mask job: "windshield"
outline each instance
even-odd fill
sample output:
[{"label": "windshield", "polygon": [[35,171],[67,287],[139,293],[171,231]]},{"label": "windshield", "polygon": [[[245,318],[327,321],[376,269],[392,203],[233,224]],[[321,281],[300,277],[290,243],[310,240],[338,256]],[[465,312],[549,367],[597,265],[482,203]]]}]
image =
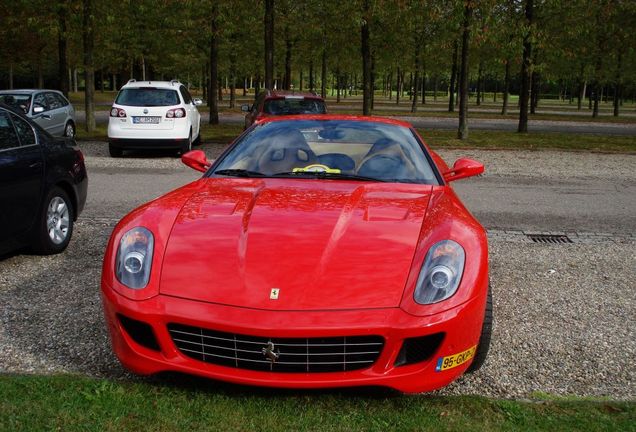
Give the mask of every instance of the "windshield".
[{"label": "windshield", "polygon": [[130,106],[142,106],[146,107],[159,106],[168,106],[177,105],[180,103],[176,90],[168,89],[162,89],[151,87],[144,87],[142,88],[132,88],[122,89],[117,96],[115,103],[119,105]]},{"label": "windshield", "polygon": [[31,94],[0,94],[0,102],[10,106],[22,109],[26,113],[28,113],[31,102]]},{"label": "windshield", "polygon": [[322,114],[326,113],[325,105],[323,101],[316,99],[292,98],[281,98],[279,99],[269,99],[265,101],[264,108],[264,113],[271,115],[316,114]]},{"label": "windshield", "polygon": [[289,120],[261,124],[242,137],[228,152],[209,175],[225,175],[267,177],[288,176],[318,178],[343,178],[395,182],[439,184],[423,149],[410,129],[402,126],[374,122],[351,120]]}]

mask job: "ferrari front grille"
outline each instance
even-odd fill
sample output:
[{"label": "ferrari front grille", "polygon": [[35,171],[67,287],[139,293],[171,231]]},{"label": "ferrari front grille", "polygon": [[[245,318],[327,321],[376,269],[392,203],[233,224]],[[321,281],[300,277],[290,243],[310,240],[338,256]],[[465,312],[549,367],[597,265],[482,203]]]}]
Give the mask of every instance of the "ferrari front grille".
[{"label": "ferrari front grille", "polygon": [[168,330],[175,345],[183,355],[203,362],[230,367],[260,371],[309,373],[320,372],[340,372],[369,368],[378,358],[384,345],[384,339],[380,336],[345,336],[321,338],[272,338],[228,333],[178,324],[168,324]]}]

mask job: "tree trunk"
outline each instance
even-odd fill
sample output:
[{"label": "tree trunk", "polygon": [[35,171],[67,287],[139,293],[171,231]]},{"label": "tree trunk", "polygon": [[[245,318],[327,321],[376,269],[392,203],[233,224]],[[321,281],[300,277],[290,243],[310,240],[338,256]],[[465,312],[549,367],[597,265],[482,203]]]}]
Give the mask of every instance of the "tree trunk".
[{"label": "tree trunk", "polygon": [[236,55],[234,51],[232,51],[229,57],[230,61],[230,91],[229,108],[235,108],[236,102],[236,73],[237,75],[236,68],[237,70],[236,63]]},{"label": "tree trunk", "polygon": [[401,92],[402,80],[402,76],[400,71],[400,67],[398,65],[397,70],[397,74],[396,79],[397,77],[396,89],[397,87],[396,96],[396,105],[399,105]]},{"label": "tree trunk", "polygon": [[[530,77],[532,66],[531,62],[532,56],[532,49],[531,32],[529,28],[524,36],[523,47],[523,52],[521,76],[520,105],[520,112],[519,117],[518,132],[527,134],[529,92],[530,82]],[[525,0],[525,14],[526,24],[530,29],[533,22],[533,0]]]},{"label": "tree trunk", "polygon": [[483,70],[483,62],[484,61],[480,60],[478,67],[477,89],[477,96],[476,105],[479,106],[481,105],[482,97],[483,97],[481,89],[482,88]]},{"label": "tree trunk", "polygon": [[370,31],[371,9],[370,0],[363,0],[361,35],[361,48],[363,71],[363,115],[370,115],[371,111],[372,86],[372,73],[370,39]]},{"label": "tree trunk", "polygon": [[93,23],[93,5],[92,0],[83,0],[83,25],[82,29],[83,49],[84,70],[85,78],[85,105],[86,123],[85,127],[87,132],[92,133],[95,129],[94,100],[94,80],[93,57],[94,32]]},{"label": "tree trunk", "polygon": [[619,50],[617,57],[617,67],[616,71],[614,92],[613,105],[614,103],[613,115],[618,118],[619,115],[620,105],[620,101],[622,90],[622,79],[621,75],[622,71],[622,50]]},{"label": "tree trunk", "polygon": [[336,85],[337,91],[336,89],[337,94],[337,98],[336,102],[339,103],[340,103],[341,98],[341,80],[339,66],[336,69]]},{"label": "tree trunk", "polygon": [[458,56],[458,42],[456,39],[453,44],[453,53],[451,73],[450,79],[449,92],[449,99],[448,112],[454,112],[455,108],[455,91],[458,62],[457,58]]},{"label": "tree trunk", "polygon": [[247,96],[248,88],[247,82],[247,78],[245,75],[243,78],[243,84],[242,95],[243,97]]},{"label": "tree trunk", "polygon": [[434,75],[433,90],[433,94],[434,102],[437,102],[438,86],[438,75],[436,74]]},{"label": "tree trunk", "polygon": [[327,52],[326,47],[327,46],[323,45],[322,57],[321,62],[321,96],[323,99],[327,97],[326,91],[327,69]]},{"label": "tree trunk", "polygon": [[539,94],[540,89],[539,88],[539,74],[537,71],[533,71],[531,75],[531,88],[530,111],[531,114],[536,114],[536,109],[538,104]]},{"label": "tree trunk", "polygon": [[78,91],[78,70],[79,69],[75,68],[73,70],[73,90],[76,94]]},{"label": "tree trunk", "polygon": [[372,111],[374,109],[375,95],[375,86],[376,74],[375,61],[375,57],[372,52],[371,57],[371,69],[370,98],[370,107]]},{"label": "tree trunk", "polygon": [[14,78],[13,80],[14,72],[14,65],[13,61],[10,61],[9,64],[8,84],[8,88],[11,89],[15,88],[14,87]]},{"label": "tree trunk", "polygon": [[274,85],[274,22],[275,17],[274,10],[274,0],[265,0],[264,31],[264,40],[265,72],[265,88],[269,89],[273,89]]},{"label": "tree trunk", "polygon": [[[422,71],[421,82],[421,101],[422,105],[426,105],[426,63],[424,59],[422,59],[421,62]],[[425,52],[425,46],[421,49]]]},{"label": "tree trunk", "polygon": [[309,67],[309,91],[311,92],[315,91],[314,78],[314,67],[313,58],[310,62]]},{"label": "tree trunk", "polygon": [[40,50],[38,57],[37,66],[37,88],[41,89],[44,88],[43,68],[42,66],[43,50]]},{"label": "tree trunk", "polygon": [[68,98],[69,88],[67,77],[68,66],[67,45],[67,25],[66,21],[67,9],[66,1],[60,1],[58,8],[58,26],[59,24],[58,33],[58,78],[60,91]]},{"label": "tree trunk", "polygon": [[285,56],[285,73],[283,83],[283,87],[286,91],[291,89],[291,77],[292,69],[291,65],[292,59],[292,41],[290,35],[289,26],[285,25],[285,45],[286,49]]},{"label": "tree trunk", "polygon": [[209,124],[217,125],[219,122],[218,100],[217,95],[220,91],[218,72],[218,17],[219,15],[218,2],[213,2],[212,4],[210,20],[210,56],[209,58],[210,70],[208,94],[209,118]]},{"label": "tree trunk", "polygon": [[420,62],[419,43],[417,43],[417,35],[416,37],[415,50],[414,54],[415,72],[413,79],[412,92],[411,107],[410,112],[415,113],[417,109],[418,88],[419,84]]},{"label": "tree trunk", "polygon": [[303,92],[303,70],[301,67],[300,72],[299,87],[299,91]]},{"label": "tree trunk", "polygon": [[510,79],[510,64],[511,60],[507,58],[505,65],[504,87],[503,90],[503,101],[501,115],[507,115],[509,97]]},{"label": "tree trunk", "polygon": [[459,124],[457,138],[463,140],[468,138],[468,126],[467,122],[468,110],[468,93],[469,89],[468,76],[468,71],[470,31],[470,27],[473,11],[473,5],[471,0],[465,2],[462,37],[461,60],[460,73],[459,80],[460,85]]}]

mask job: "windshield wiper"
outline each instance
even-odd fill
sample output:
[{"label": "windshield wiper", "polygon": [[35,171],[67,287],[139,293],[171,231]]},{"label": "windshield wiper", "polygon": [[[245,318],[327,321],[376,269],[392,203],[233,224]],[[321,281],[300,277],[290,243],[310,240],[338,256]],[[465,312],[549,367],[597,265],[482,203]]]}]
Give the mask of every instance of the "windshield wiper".
[{"label": "windshield wiper", "polygon": [[355,180],[362,181],[385,182],[385,180],[370,177],[362,176],[356,174],[327,172],[323,171],[298,171],[294,172],[283,172],[271,175],[274,177],[296,177],[309,176],[319,178],[331,178],[336,179]]},{"label": "windshield wiper", "polygon": [[259,172],[242,169],[223,169],[214,172],[213,174],[224,175],[228,176],[241,177],[265,177],[265,174]]}]

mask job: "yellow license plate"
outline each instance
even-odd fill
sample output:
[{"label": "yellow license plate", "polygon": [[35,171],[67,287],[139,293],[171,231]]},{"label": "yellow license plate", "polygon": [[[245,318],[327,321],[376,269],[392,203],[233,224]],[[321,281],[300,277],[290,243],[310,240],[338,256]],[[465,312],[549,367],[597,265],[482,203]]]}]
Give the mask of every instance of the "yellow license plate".
[{"label": "yellow license plate", "polygon": [[476,351],[477,346],[476,345],[460,353],[444,357],[440,357],[437,362],[436,371],[438,372],[450,369],[459,366],[473,358]]}]

